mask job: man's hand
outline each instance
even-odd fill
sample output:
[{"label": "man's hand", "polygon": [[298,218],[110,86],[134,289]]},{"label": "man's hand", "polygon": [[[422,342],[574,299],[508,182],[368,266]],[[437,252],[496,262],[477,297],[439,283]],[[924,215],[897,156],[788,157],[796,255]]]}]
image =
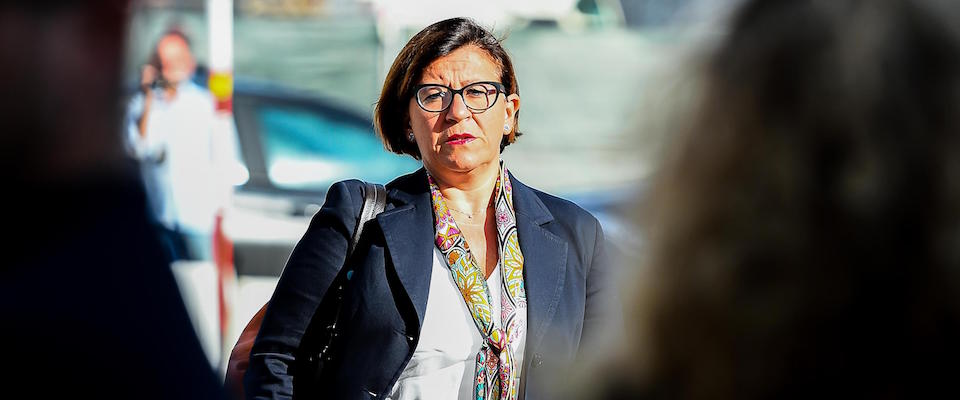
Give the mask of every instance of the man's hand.
[{"label": "man's hand", "polygon": [[159,73],[158,69],[154,66],[149,64],[145,64],[142,68],[141,73],[141,88],[146,94],[151,92],[153,83],[158,79]]},{"label": "man's hand", "polygon": [[143,66],[141,73],[141,89],[144,94],[143,103],[143,109],[137,123],[138,130],[141,138],[145,138],[147,136],[146,127],[147,120],[150,110],[153,98],[152,93],[152,86],[159,75],[158,69],[152,65],[148,64]]}]

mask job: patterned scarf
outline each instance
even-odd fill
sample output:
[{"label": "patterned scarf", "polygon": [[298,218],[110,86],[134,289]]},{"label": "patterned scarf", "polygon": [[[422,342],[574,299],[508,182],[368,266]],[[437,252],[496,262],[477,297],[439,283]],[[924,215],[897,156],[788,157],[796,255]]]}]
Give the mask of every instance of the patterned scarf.
[{"label": "patterned scarf", "polygon": [[501,273],[501,315],[499,319],[492,317],[491,296],[484,277],[483,266],[478,265],[448,208],[444,199],[432,177],[428,176],[435,218],[436,244],[443,255],[476,325],[484,340],[476,359],[475,386],[475,399],[482,400],[490,399],[515,400],[518,395],[520,366],[515,361],[514,353],[521,337],[525,334],[525,325],[527,304],[523,279],[523,258],[519,245],[512,199],[512,187],[506,170],[501,162],[500,172],[495,189],[495,217],[498,234],[499,265]]}]

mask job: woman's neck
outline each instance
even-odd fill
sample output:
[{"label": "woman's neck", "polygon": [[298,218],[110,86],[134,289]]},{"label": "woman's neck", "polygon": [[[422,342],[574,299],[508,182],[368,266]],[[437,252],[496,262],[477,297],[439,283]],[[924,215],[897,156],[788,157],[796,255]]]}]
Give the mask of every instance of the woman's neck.
[{"label": "woman's neck", "polygon": [[474,214],[483,214],[490,202],[500,171],[499,162],[490,163],[493,168],[480,168],[464,173],[453,172],[437,174],[430,173],[449,207],[459,211]]}]

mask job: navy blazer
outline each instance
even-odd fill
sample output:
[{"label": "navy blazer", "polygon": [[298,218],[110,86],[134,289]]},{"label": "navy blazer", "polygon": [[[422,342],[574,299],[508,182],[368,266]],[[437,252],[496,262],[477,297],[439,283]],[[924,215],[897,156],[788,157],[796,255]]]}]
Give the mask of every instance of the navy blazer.
[{"label": "navy blazer", "polygon": [[[319,384],[325,398],[350,399],[382,398],[388,394],[416,349],[428,299],[434,247],[433,209],[424,168],[387,183],[387,209],[367,225],[349,266],[354,270],[345,290],[335,359],[325,366]],[[528,304],[527,339],[520,391],[528,399],[548,398],[550,389],[558,384],[556,367],[573,362],[589,343],[601,341],[601,333],[619,330],[620,317],[612,267],[605,254],[603,233],[597,220],[575,204],[527,187],[511,175],[519,241],[525,259],[524,276]],[[270,303],[251,354],[251,363],[244,380],[247,398],[289,398],[292,394],[294,357],[313,315],[344,262],[363,199],[360,180],[338,182],[329,189],[325,202],[289,258]]]}]

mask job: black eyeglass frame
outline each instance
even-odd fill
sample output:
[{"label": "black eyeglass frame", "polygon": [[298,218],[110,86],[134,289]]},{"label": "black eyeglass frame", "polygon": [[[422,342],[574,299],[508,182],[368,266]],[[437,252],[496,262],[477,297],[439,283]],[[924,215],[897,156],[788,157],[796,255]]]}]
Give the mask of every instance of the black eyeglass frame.
[{"label": "black eyeglass frame", "polygon": [[[463,100],[463,91],[469,87],[480,84],[488,84],[495,87],[498,93],[495,98],[486,108],[480,109],[474,108],[468,105],[466,101],[463,102],[465,106],[474,113],[481,113],[493,107],[499,99],[501,93],[507,96],[506,88],[502,83],[491,81],[481,81],[471,83],[459,89],[454,89],[448,86],[440,84],[420,84],[413,87],[413,96],[421,109],[428,112],[440,113],[446,111],[452,105],[455,95],[459,94]],[[451,101],[444,107],[438,111],[428,110],[422,103],[420,98],[417,94],[423,87],[439,87],[447,89],[451,95]]]}]

